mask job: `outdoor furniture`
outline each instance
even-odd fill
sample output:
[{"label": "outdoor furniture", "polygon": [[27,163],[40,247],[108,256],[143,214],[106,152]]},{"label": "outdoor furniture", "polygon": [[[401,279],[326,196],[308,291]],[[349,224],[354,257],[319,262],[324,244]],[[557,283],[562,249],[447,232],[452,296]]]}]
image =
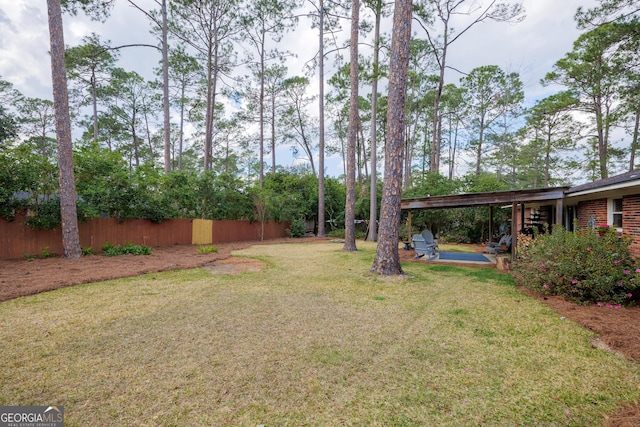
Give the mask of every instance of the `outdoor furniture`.
[{"label": "outdoor furniture", "polygon": [[415,258],[420,258],[426,255],[428,259],[433,259],[437,257],[439,252],[438,244],[432,233],[428,230],[424,230],[421,234],[414,234],[412,238],[413,244],[416,254]]},{"label": "outdoor furniture", "polygon": [[493,254],[507,252],[510,250],[512,237],[509,235],[503,235],[499,242],[489,242],[485,248],[488,253]]}]

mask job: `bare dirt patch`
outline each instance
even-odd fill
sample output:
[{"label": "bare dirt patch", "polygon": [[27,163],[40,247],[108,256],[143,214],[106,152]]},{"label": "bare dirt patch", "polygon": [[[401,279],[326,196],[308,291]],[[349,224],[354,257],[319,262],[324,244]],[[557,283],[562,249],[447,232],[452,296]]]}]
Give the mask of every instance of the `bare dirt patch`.
[{"label": "bare dirt patch", "polygon": [[213,274],[226,274],[235,275],[244,272],[260,272],[266,265],[262,262],[256,259],[231,257],[227,259],[216,261],[212,263],[202,266]]}]

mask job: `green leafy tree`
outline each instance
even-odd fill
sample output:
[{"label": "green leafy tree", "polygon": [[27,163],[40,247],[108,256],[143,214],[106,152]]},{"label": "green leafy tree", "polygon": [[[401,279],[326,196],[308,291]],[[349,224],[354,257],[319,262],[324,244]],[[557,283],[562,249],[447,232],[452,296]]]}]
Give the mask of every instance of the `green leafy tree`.
[{"label": "green leafy tree", "polygon": [[[149,117],[153,118],[154,112],[159,110],[157,99],[152,96],[154,89],[144,78],[135,72],[129,72],[116,67],[112,72],[112,78],[109,85],[101,90],[102,95],[108,100],[108,109],[107,114],[118,123],[117,129],[120,130],[120,141],[126,153],[135,166],[141,166],[143,159],[151,163],[155,158],[155,152],[148,123]],[[146,148],[143,144],[146,138]]]},{"label": "green leafy tree", "polygon": [[11,113],[3,106],[0,106],[0,150],[5,149],[9,146],[11,142],[17,138],[19,128],[17,118]]},{"label": "green leafy tree", "polygon": [[431,74],[435,69],[435,65],[432,60],[433,56],[432,48],[428,41],[423,39],[412,39],[410,46],[410,56],[407,99],[407,136],[405,145],[404,184],[405,189],[410,188],[414,170],[424,175],[430,171],[430,166],[432,147],[432,130],[430,125],[433,115],[433,99],[436,94],[438,82],[437,76]]},{"label": "green leafy tree", "polygon": [[448,178],[453,180],[455,173],[459,154],[462,148],[461,140],[464,132],[465,121],[464,100],[465,90],[456,86],[451,84],[444,86],[443,91],[440,116],[442,121],[442,129],[441,133],[443,141],[443,148],[446,147],[447,156],[444,162],[448,168]]},{"label": "green leafy tree", "polygon": [[200,202],[198,194],[195,190],[198,184],[198,174],[194,171],[189,171],[173,170],[161,178],[161,196],[160,205],[167,206],[173,217],[182,218],[196,218],[200,216]]},{"label": "green leafy tree", "polygon": [[52,161],[56,161],[55,116],[53,101],[36,98],[22,98],[18,104],[18,110],[20,114],[20,130],[25,139],[22,143],[30,146],[45,159]]},{"label": "green leafy tree", "polygon": [[450,66],[448,62],[448,56],[451,46],[465,34],[478,24],[490,21],[514,23],[518,23],[524,19],[524,7],[520,4],[510,4],[493,0],[485,2],[479,2],[472,0],[421,0],[416,3],[415,8],[416,21],[427,36],[429,42],[432,47],[439,70],[439,81],[433,101],[432,140],[431,159],[430,163],[431,171],[439,171],[439,165],[436,161],[438,157],[438,151],[441,146],[439,128],[440,102],[446,78],[445,73]]},{"label": "green leafy tree", "polygon": [[135,203],[134,198],[129,196],[132,192],[129,181],[129,176],[127,164],[120,153],[101,147],[94,143],[90,143],[77,149],[74,156],[76,183],[79,198],[83,201],[87,214],[92,217],[106,216],[120,218],[125,218],[129,209],[128,204]]},{"label": "green leafy tree", "polygon": [[[492,147],[487,147],[491,139],[486,137],[491,134],[496,135],[495,127],[498,121],[503,115],[512,110],[522,102],[523,96],[518,73],[506,73],[497,66],[483,66],[474,69],[467,76],[463,77],[461,86],[465,89],[466,108],[470,121],[472,136],[470,147],[475,152],[475,172],[478,176],[482,170],[482,163],[484,155]],[[493,138],[494,143],[498,138]]]},{"label": "green leafy tree", "polygon": [[19,131],[19,127],[18,118],[14,111],[6,106],[14,105],[20,101],[23,97],[21,93],[13,88],[13,85],[9,82],[0,79],[0,150],[8,148],[13,141],[17,139]]},{"label": "green leafy tree", "polygon": [[256,0],[245,5],[242,21],[244,30],[245,40],[251,47],[252,52],[251,61],[254,74],[259,77],[259,87],[257,100],[259,120],[259,181],[262,185],[264,178],[264,153],[266,97],[266,70],[271,62],[278,61],[287,56],[285,52],[281,52],[268,46],[269,42],[279,43],[287,30],[292,28],[297,21],[293,14],[296,3],[292,0]]},{"label": "green leafy tree", "polygon": [[93,35],[83,38],[83,45],[67,49],[65,53],[65,62],[67,69],[67,74],[72,83],[76,83],[80,106],[92,105],[93,137],[94,141],[98,141],[98,103],[99,105],[98,92],[99,88],[107,84],[111,76],[111,71],[117,60],[117,51],[114,53],[111,49],[108,42],[103,42],[97,34],[91,33]]},{"label": "green leafy tree", "polygon": [[575,149],[576,143],[576,137],[580,132],[580,126],[571,113],[578,101],[572,92],[564,91],[540,100],[527,112],[526,123],[527,132],[530,138],[529,149],[525,151],[530,154],[536,154],[541,161],[537,161],[529,156],[524,156],[521,163],[523,167],[532,166],[539,172],[534,177],[541,176],[543,182],[539,183],[536,178],[531,184],[535,189],[541,184],[545,187],[549,187],[552,181],[552,172],[559,169],[561,159],[559,155],[564,152]]},{"label": "green leafy tree", "polygon": [[312,118],[308,112],[308,108],[315,102],[315,97],[307,95],[309,80],[305,77],[293,77],[283,81],[284,95],[287,101],[287,103],[280,117],[280,123],[283,130],[283,137],[285,141],[294,141],[296,145],[292,149],[295,157],[299,154],[300,150],[304,153],[303,157],[308,161],[311,167],[313,174],[317,176],[317,172],[314,153],[318,151],[315,143],[317,132],[317,122]]},{"label": "green leafy tree", "polygon": [[612,22],[627,22],[637,19],[640,14],[640,6],[636,0],[598,0],[598,6],[588,9],[583,7],[579,7],[576,13],[575,18],[579,28],[583,29],[596,27],[602,25]]},{"label": "green leafy tree", "polygon": [[607,178],[609,166],[611,159],[611,146],[610,135],[618,117],[617,105],[618,107],[620,74],[616,69],[616,65],[612,55],[618,43],[618,38],[614,29],[618,24],[611,23],[597,28],[581,35],[574,43],[573,50],[557,61],[552,72],[548,73],[543,80],[544,83],[558,83],[573,91],[580,101],[577,109],[589,115],[593,122],[591,135],[596,144],[597,152],[597,164],[600,178]]},{"label": "green leafy tree", "polygon": [[230,72],[234,65],[236,58],[234,46],[234,40],[241,30],[240,21],[240,3],[235,0],[208,0],[204,1],[184,0],[178,0],[171,3],[170,11],[171,15],[171,33],[187,46],[194,49],[196,53],[195,57],[203,70],[204,76],[203,82],[204,88],[201,97],[204,101],[205,112],[203,116],[204,128],[204,170],[211,170],[214,133],[214,123],[216,118],[217,100],[220,92],[219,84],[223,76]]},{"label": "green leafy tree", "polygon": [[175,160],[176,156],[173,156],[174,162],[174,167],[181,171],[183,164],[185,111],[192,95],[191,92],[193,86],[201,74],[201,68],[196,59],[187,53],[183,45],[176,48],[170,51],[168,56],[169,66],[168,70],[172,93],[173,104],[178,106],[180,114],[178,133],[178,148],[177,161]]},{"label": "green leafy tree", "polygon": [[39,202],[50,199],[57,189],[57,168],[49,160],[44,158],[27,146],[19,146],[0,151],[0,217],[10,220],[14,218],[18,210],[31,209],[37,213]]},{"label": "green leafy tree", "polygon": [[201,217],[204,219],[229,219],[233,220],[246,219],[250,219],[252,212],[252,201],[245,184],[238,176],[228,173],[217,173],[214,171],[204,171],[199,177],[197,181],[197,190],[199,198],[201,202]]},{"label": "green leafy tree", "polygon": [[269,213],[268,218],[278,221],[292,221],[299,218],[308,219],[316,218],[317,210],[317,203],[318,199],[317,186],[317,178],[314,173],[304,172],[292,171],[279,171],[274,174],[270,174],[265,177],[263,189],[270,194]]},{"label": "green leafy tree", "polygon": [[267,111],[269,116],[270,134],[271,168],[271,172],[275,173],[277,168],[276,159],[276,147],[278,139],[277,133],[278,118],[282,112],[285,105],[284,97],[286,89],[286,81],[287,67],[283,65],[272,65],[265,70],[265,94],[268,102],[267,107]]}]

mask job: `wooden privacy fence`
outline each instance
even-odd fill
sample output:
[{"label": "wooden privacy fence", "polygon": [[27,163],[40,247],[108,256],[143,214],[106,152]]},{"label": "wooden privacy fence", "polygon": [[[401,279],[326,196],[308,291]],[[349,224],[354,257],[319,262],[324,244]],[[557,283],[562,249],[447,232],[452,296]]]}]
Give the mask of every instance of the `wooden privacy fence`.
[{"label": "wooden privacy fence", "polygon": [[[121,220],[110,218],[93,218],[84,223],[79,223],[80,244],[82,248],[92,247],[94,251],[99,251],[106,242],[123,245],[130,243],[155,247],[175,245],[198,244],[209,244],[259,240],[262,234],[265,240],[286,237],[289,223],[268,222],[264,223],[244,221],[185,219],[174,219],[157,223],[144,219]],[[19,259],[31,255],[38,255],[44,250],[52,254],[63,254],[61,230],[35,230],[25,226],[26,216],[17,216],[13,222],[0,219],[0,259]]]}]

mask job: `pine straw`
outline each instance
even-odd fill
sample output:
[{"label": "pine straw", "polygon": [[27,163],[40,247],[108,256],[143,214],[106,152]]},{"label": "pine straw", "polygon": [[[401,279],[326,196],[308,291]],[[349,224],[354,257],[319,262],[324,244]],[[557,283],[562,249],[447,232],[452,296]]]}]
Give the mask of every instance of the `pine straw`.
[{"label": "pine straw", "polygon": [[508,277],[492,270],[405,264],[406,278],[383,279],[368,274],[374,255],[373,245],[359,242],[359,252],[342,252],[342,244],[295,244],[255,246],[237,254],[258,259],[267,265],[262,271],[230,275],[213,275],[205,269],[175,271],[75,287],[0,303],[0,405],[35,405],[64,404],[67,426],[141,425],[293,425],[419,425],[423,426],[528,425],[599,425],[622,403],[640,403],[640,368],[619,356],[590,346],[592,334],[518,291]]}]

